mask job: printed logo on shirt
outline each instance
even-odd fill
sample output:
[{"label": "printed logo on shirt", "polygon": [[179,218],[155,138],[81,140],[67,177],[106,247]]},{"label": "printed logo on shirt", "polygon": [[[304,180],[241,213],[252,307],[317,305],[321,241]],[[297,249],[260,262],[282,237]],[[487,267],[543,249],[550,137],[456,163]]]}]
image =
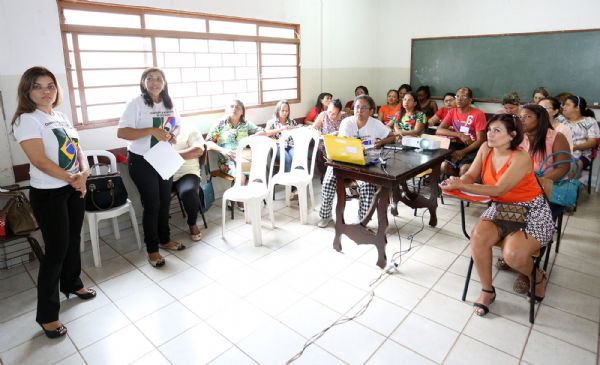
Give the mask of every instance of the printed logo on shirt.
[{"label": "printed logo on shirt", "polygon": [[[164,112],[151,112],[152,118],[152,128],[162,128],[167,131],[170,132],[176,127],[177,121],[175,117],[169,112],[164,111]],[[151,136],[151,148],[159,141],[153,136]]]},{"label": "printed logo on shirt", "polygon": [[78,139],[69,137],[64,128],[54,128],[52,130],[57,139],[59,148],[58,155],[58,165],[65,170],[71,170],[78,165],[77,157],[77,153]]}]

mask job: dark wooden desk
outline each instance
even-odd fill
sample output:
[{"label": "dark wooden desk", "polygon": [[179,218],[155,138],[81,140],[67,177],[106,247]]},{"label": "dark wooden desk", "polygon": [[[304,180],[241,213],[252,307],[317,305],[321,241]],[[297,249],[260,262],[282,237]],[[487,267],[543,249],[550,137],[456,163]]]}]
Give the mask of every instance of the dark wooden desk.
[{"label": "dark wooden desk", "polygon": [[[429,225],[436,226],[438,220],[436,215],[438,188],[436,183],[439,177],[441,162],[452,153],[448,150],[441,149],[434,151],[425,151],[421,152],[409,151],[386,151],[387,163],[384,169],[379,163],[375,166],[360,166],[327,160],[327,165],[331,166],[336,180],[336,191],[337,195],[335,236],[333,246],[337,251],[341,251],[341,235],[345,234],[358,244],[373,244],[377,247],[378,253],[377,265],[382,268],[386,266],[385,246],[387,242],[386,231],[388,224],[387,211],[390,196],[392,192],[394,202],[401,202],[412,208],[427,208],[430,213]],[[345,180],[360,180],[376,185],[377,189],[370,207],[366,215],[359,224],[346,224],[344,219],[345,199]],[[429,169],[433,169],[430,178],[431,193],[429,199],[410,190],[407,185],[407,180]],[[378,214],[378,232],[366,228],[376,209]],[[393,209],[391,213],[397,217],[397,209]]]}]

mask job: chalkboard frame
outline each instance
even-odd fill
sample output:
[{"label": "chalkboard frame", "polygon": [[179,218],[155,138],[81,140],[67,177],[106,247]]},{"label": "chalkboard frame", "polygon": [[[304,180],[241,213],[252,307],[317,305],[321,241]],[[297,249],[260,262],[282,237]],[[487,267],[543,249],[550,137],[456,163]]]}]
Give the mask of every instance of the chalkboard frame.
[{"label": "chalkboard frame", "polygon": [[[422,41],[442,40],[446,39],[451,40],[485,38],[524,36],[533,36],[540,35],[544,36],[554,34],[577,33],[583,33],[596,32],[600,33],[600,28],[595,28],[593,29],[577,29],[554,31],[531,32],[513,33],[486,34],[476,35],[447,36],[445,37],[434,37],[412,38],[411,41],[411,55],[410,78],[410,84],[413,85],[416,81],[414,76],[415,68],[415,43]],[[503,99],[499,98],[487,98],[474,98],[474,101],[478,102],[501,103]],[[592,105],[593,100],[588,100],[589,104],[588,107],[594,109],[600,109],[600,105]],[[442,95],[432,95],[431,99],[441,100],[443,99]],[[523,101],[529,100],[530,95],[521,95]],[[544,86],[542,85],[537,85],[532,87],[532,89],[538,86]],[[471,85],[462,85],[466,87]],[[454,92],[456,90],[449,90]],[[508,92],[512,90],[507,90]]]}]

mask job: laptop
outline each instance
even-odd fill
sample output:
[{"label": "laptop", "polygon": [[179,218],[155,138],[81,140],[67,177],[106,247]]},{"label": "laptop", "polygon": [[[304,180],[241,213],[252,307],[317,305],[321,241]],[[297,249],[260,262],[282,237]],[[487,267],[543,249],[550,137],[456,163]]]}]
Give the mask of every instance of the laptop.
[{"label": "laptop", "polygon": [[323,138],[327,156],[327,158],[336,161],[359,165],[366,165],[378,160],[378,157],[369,154],[365,156],[361,139],[355,138],[345,137],[328,135],[324,135]]}]

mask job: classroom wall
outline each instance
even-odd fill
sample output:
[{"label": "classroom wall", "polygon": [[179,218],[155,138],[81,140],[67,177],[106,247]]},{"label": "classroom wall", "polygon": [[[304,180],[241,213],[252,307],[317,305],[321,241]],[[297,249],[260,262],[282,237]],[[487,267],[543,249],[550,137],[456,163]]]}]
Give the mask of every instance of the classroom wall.
[{"label": "classroom wall", "polygon": [[[567,5],[557,0],[547,0],[543,4],[530,0],[510,0],[499,2],[468,0],[457,2],[400,2],[393,0],[232,0],[224,1],[202,0],[109,0],[103,2],[193,11],[296,23],[301,25],[301,102],[291,105],[293,117],[303,117],[315,102],[316,96],[322,91],[329,91],[344,102],[352,98],[355,85],[365,84],[377,103],[384,103],[386,91],[410,80],[410,38],[545,31],[571,29],[598,28],[599,0],[573,0]],[[13,183],[12,166],[28,162],[23,152],[9,134],[9,123],[16,106],[16,89],[20,75],[29,67],[41,64],[55,72],[61,84],[66,87],[66,79],[56,0],[0,0],[0,46],[4,53],[0,60],[0,92],[3,100],[6,123],[0,123],[0,177],[0,184]],[[110,149],[124,146],[126,142],[116,138],[116,126],[80,131],[82,142],[86,149]],[[205,132],[222,114],[218,113],[187,118]],[[257,108],[247,110],[249,120],[262,123],[272,115],[272,108]],[[499,104],[479,104],[484,111],[493,112],[499,109]],[[67,97],[60,110],[70,115],[69,101]]]},{"label": "classroom wall", "polygon": [[[382,54],[378,64],[380,68],[380,79],[383,83],[387,74],[408,80],[410,75],[411,38],[437,37],[471,35],[516,33],[599,28],[600,0],[575,0],[567,2],[556,0],[535,1],[527,0],[483,1],[479,0],[445,1],[411,1],[381,0],[379,19],[376,23],[378,35],[399,34],[395,46],[386,48],[386,52]],[[477,105],[487,112],[494,112],[500,109],[502,105],[491,103],[481,103]],[[531,95],[521,95],[524,100]],[[541,85],[532,85],[532,90],[536,87]]]}]

